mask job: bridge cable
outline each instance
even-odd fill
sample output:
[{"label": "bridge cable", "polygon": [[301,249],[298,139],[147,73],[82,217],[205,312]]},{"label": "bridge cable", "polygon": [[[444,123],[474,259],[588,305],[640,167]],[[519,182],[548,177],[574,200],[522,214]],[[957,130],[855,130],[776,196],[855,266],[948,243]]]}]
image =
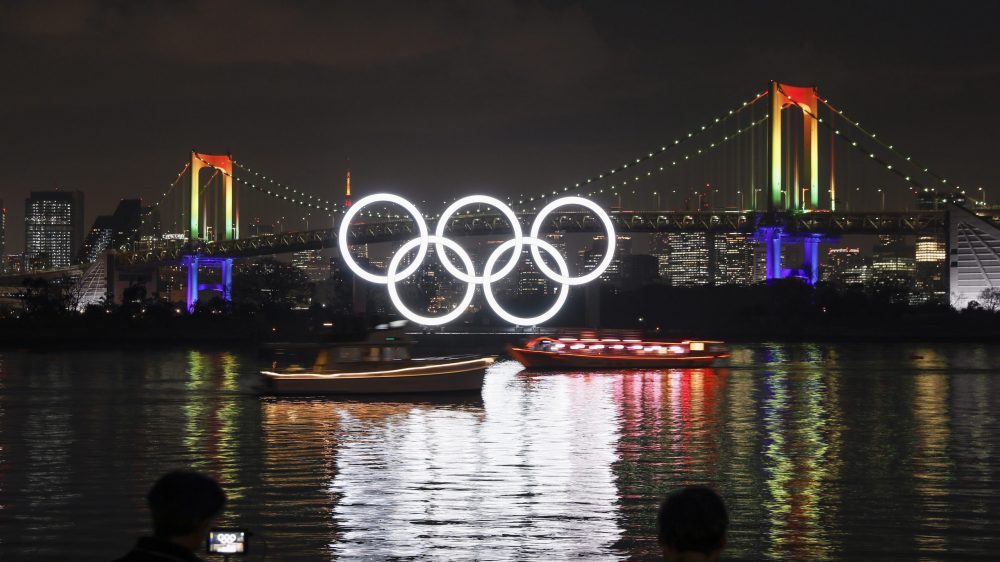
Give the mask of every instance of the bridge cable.
[{"label": "bridge cable", "polygon": [[[515,207],[514,198],[520,199],[515,205],[526,206],[525,199],[530,203],[538,199],[544,199],[558,195],[574,192],[579,189],[586,189],[587,185],[610,177],[662,155],[669,150],[699,136],[703,133],[728,120],[735,115],[754,104],[769,94],[769,91],[763,91],[721,117],[717,117],[703,125],[694,132],[689,132],[681,138],[675,138],[673,142],[662,146],[657,149],[614,168],[605,173],[599,173],[565,186],[560,190],[552,190],[550,194],[544,192],[537,196],[527,196],[523,193],[516,196],[507,198],[511,205]],[[607,189],[614,189],[617,185],[612,185]],[[521,212],[528,209],[520,208]]]},{"label": "bridge cable", "polygon": [[[842,137],[850,143],[853,148],[866,155],[873,161],[877,162],[887,170],[903,179],[908,183],[921,189],[925,186],[920,182],[907,175],[887,161],[875,155],[874,152],[869,152],[851,137],[843,133],[838,129],[822,118],[814,114],[806,108],[802,108],[803,114],[813,119],[836,135]],[[790,100],[793,100],[783,92],[780,92]],[[779,85],[779,91],[781,90]]]},{"label": "bridge cable", "polygon": [[[770,119],[770,115],[765,115],[762,118],[752,122],[745,127],[725,136],[721,139],[711,143],[702,149],[701,147],[692,152],[682,154],[679,158],[670,162],[669,167],[665,165],[651,170],[646,171],[645,175],[635,176],[630,180],[623,180],[622,185],[627,185],[630,181],[637,182],[651,176],[655,173],[668,171],[691,160],[696,159],[701,155],[706,154],[715,149],[723,146],[730,141],[736,139]],[[617,186],[613,185],[586,193],[590,197],[600,194],[615,188]]]},{"label": "bridge cable", "polygon": [[891,145],[878,138],[876,134],[866,129],[843,113],[843,111],[835,107],[824,98],[819,100],[830,109],[835,115],[840,117],[866,135],[873,141],[890,151],[893,154],[908,163],[916,169],[925,173],[939,181],[947,187],[956,192],[961,192],[960,185],[950,186],[948,180],[927,167],[921,167],[912,161],[912,157],[901,152]]}]

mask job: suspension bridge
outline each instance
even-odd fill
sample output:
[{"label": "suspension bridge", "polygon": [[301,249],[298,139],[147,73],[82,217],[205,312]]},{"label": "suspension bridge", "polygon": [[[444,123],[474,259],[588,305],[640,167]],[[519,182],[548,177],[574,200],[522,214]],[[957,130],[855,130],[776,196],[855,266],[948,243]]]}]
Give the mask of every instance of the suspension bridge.
[{"label": "suspension bridge", "polygon": [[[857,122],[820,95],[818,89],[774,82],[751,98],[633,158],[561,186],[506,197],[522,224],[529,223],[546,201],[566,195],[581,195],[597,201],[607,209],[618,232],[647,233],[682,232],[744,232],[766,249],[766,276],[769,281],[793,274],[781,264],[784,246],[801,245],[807,283],[819,280],[820,244],[847,234],[940,234],[949,238],[952,288],[967,292],[1000,283],[1000,234],[972,214],[948,213],[948,204],[967,200],[963,188]],[[336,247],[338,219],[351,204],[349,174],[346,197],[341,201],[290,186],[227,155],[194,152],[152,208],[159,217],[161,236],[109,254],[105,266],[87,274],[106,278],[111,293],[119,272],[179,263],[187,269],[188,307],[193,306],[201,290],[214,290],[230,297],[232,259]],[[350,245],[407,240],[414,235],[414,220],[397,208],[366,208],[348,229]],[[511,231],[509,220],[494,208],[469,207],[449,218],[445,232],[453,236],[502,235]],[[565,208],[548,216],[543,232],[598,233],[604,229],[591,213]],[[199,283],[199,269],[219,267],[221,282],[210,285]],[[891,202],[905,201],[904,208],[886,209],[886,194]],[[426,219],[435,220],[441,214],[424,209]],[[441,201],[442,211],[451,201]]]}]

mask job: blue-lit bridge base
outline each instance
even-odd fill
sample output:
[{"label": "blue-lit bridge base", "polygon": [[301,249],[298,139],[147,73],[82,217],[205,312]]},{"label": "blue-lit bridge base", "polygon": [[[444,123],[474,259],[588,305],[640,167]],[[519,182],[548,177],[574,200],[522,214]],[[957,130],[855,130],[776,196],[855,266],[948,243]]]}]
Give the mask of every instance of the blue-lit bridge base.
[{"label": "blue-lit bridge base", "polygon": [[[225,302],[231,302],[232,279],[232,270],[233,258],[206,257],[201,255],[184,255],[181,261],[187,272],[186,306],[189,313],[193,312],[201,291],[210,290],[220,293]],[[214,267],[220,269],[220,277],[221,283],[213,284],[207,284],[199,283],[199,270],[203,267]]]},{"label": "blue-lit bridge base", "polygon": [[[820,277],[820,262],[819,245],[824,242],[832,242],[836,238],[817,234],[795,235],[785,235],[783,227],[761,227],[754,233],[754,240],[759,243],[764,244],[766,248],[766,277],[768,281],[793,277],[802,279],[811,286],[817,283]],[[782,246],[787,243],[802,243],[804,258],[802,268],[782,268]]]}]

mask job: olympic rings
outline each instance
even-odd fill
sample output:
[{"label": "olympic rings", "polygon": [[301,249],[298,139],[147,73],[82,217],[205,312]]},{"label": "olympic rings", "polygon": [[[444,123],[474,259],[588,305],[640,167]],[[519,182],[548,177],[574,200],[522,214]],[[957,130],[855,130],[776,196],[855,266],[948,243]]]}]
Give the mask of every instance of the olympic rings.
[{"label": "olympic rings", "polygon": [[338,244],[342,259],[355,274],[372,283],[388,284],[388,276],[372,274],[357,265],[350,253],[347,242],[348,228],[352,219],[364,206],[377,202],[384,202],[395,203],[401,206],[412,215],[417,225],[420,236],[418,239],[420,244],[417,255],[412,263],[399,274],[400,278],[408,277],[418,269],[427,252],[428,244],[428,234],[426,224],[418,209],[411,203],[402,197],[390,194],[374,194],[362,198],[356,202],[348,209],[343,218],[338,233]]},{"label": "olympic rings", "polygon": [[471,302],[475,292],[476,282],[468,282],[468,287],[460,304],[450,312],[440,317],[428,317],[414,313],[403,303],[398,294],[397,281],[404,279],[409,275],[397,274],[397,270],[402,259],[415,246],[422,243],[425,248],[428,241],[435,243],[437,247],[446,246],[456,253],[469,273],[467,277],[471,278],[474,273],[474,267],[469,256],[459,244],[450,239],[432,235],[425,239],[413,239],[404,244],[394,255],[387,269],[388,291],[390,299],[402,315],[414,322],[426,325],[443,325],[455,319],[465,312]]},{"label": "olympic rings", "polygon": [[[433,235],[428,234],[427,226],[419,210],[407,200],[395,195],[382,193],[367,196],[354,203],[344,215],[338,231],[338,246],[343,260],[350,270],[367,281],[387,285],[390,299],[401,315],[418,324],[431,325],[442,325],[458,318],[470,305],[477,285],[482,284],[487,302],[493,311],[504,320],[517,325],[536,325],[551,319],[565,303],[570,286],[583,284],[598,278],[608,267],[614,257],[615,233],[611,218],[598,204],[580,197],[565,197],[552,201],[537,214],[528,236],[524,236],[517,216],[511,208],[496,198],[482,195],[474,195],[461,198],[449,206],[440,217]],[[351,256],[348,245],[348,231],[351,221],[364,206],[380,202],[400,204],[415,220],[419,236],[404,243],[392,257],[385,275],[373,274],[361,268]],[[579,277],[570,277],[567,263],[554,247],[539,236],[544,219],[556,209],[567,205],[580,205],[595,213],[606,229],[608,248],[602,260],[593,271]],[[443,267],[458,280],[468,285],[460,304],[442,316],[432,317],[416,314],[403,303],[398,293],[397,282],[415,273],[425,257],[431,242]],[[470,204],[483,204],[496,208],[510,221],[514,238],[503,243],[492,252],[486,261],[482,275],[477,276],[471,257],[459,244],[444,236],[448,221],[459,209]],[[524,245],[530,246],[532,257],[541,272],[553,281],[561,285],[556,301],[548,311],[533,317],[518,317],[504,310],[496,300],[492,290],[492,285],[513,271],[520,259]],[[560,272],[553,271],[542,258],[539,250],[543,250],[553,258]],[[399,272],[403,258],[416,247],[417,253],[412,263]],[[451,263],[445,249],[455,252],[464,267],[464,272]],[[497,271],[492,271],[502,255],[511,250],[510,260]]]},{"label": "olympic rings", "polygon": [[[544,313],[534,317],[525,318],[516,316],[509,313],[496,301],[492,291],[492,277],[489,273],[500,255],[512,246],[517,246],[517,240],[508,240],[499,246],[490,256],[484,266],[484,276],[483,288],[486,299],[490,306],[497,315],[509,322],[516,325],[534,325],[543,323],[553,317],[561,308],[568,296],[569,283],[562,283],[556,301],[552,307]],[[568,268],[566,262],[553,246],[543,240],[532,237],[527,237],[522,242],[531,246],[533,250],[539,247],[545,250],[552,256],[564,277],[568,276]],[[541,263],[540,259],[535,263]],[[520,252],[514,255],[519,256]]]},{"label": "olympic rings", "polygon": [[586,207],[595,213],[602,221],[608,234],[607,239],[607,249],[600,264],[588,274],[574,279],[569,277],[565,274],[560,275],[550,269],[541,258],[537,246],[532,246],[531,250],[533,259],[543,273],[555,282],[573,285],[585,284],[599,277],[607,268],[614,257],[614,251],[616,239],[613,225],[610,218],[599,205],[581,197],[565,197],[552,201],[537,214],[529,234],[533,239],[538,236],[543,219],[555,209],[562,206],[575,204]]}]

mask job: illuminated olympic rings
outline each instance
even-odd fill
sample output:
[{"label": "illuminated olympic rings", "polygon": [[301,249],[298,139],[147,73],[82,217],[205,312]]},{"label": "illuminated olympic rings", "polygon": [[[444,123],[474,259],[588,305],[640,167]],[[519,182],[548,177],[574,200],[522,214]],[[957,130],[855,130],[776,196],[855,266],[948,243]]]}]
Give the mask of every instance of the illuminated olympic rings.
[{"label": "illuminated olympic rings", "polygon": [[[401,315],[416,323],[426,325],[442,325],[458,318],[470,305],[477,285],[482,284],[486,300],[492,310],[504,320],[517,325],[531,325],[540,324],[552,318],[566,302],[569,286],[584,284],[598,278],[608,267],[613,259],[616,239],[613,223],[608,215],[598,204],[580,197],[563,197],[550,202],[537,215],[528,236],[524,235],[514,210],[496,198],[480,195],[467,196],[456,201],[448,207],[440,217],[433,235],[429,234],[424,218],[416,207],[404,198],[390,194],[373,194],[356,201],[345,213],[338,231],[338,244],[342,259],[351,271],[369,282],[387,285],[390,299]],[[413,218],[419,236],[404,243],[393,256],[384,275],[370,273],[359,266],[349,251],[348,232],[351,221],[363,207],[374,203],[393,203],[402,206]],[[579,277],[570,277],[566,262],[554,247],[539,236],[544,219],[556,209],[568,205],[580,205],[593,212],[601,221],[607,233],[607,249],[602,260],[594,270]],[[398,293],[397,283],[416,272],[425,258],[430,244],[434,244],[436,254],[444,269],[458,280],[467,284],[467,288],[458,306],[442,316],[432,317],[416,314],[404,304]],[[492,252],[486,261],[482,275],[476,275],[471,257],[459,244],[444,236],[448,220],[461,208],[472,204],[487,205],[498,209],[511,223],[514,238],[503,243]],[[513,271],[520,259],[524,246],[530,247],[532,257],[541,272],[554,282],[561,284],[556,301],[550,309],[534,317],[520,317],[509,313],[497,302],[491,286]],[[465,271],[458,268],[444,255],[446,248],[457,255]],[[559,271],[555,271],[542,260],[540,249],[550,255]],[[413,261],[400,270],[403,258],[416,247],[417,252]],[[501,255],[510,250],[511,255],[508,261],[494,272]]]}]

